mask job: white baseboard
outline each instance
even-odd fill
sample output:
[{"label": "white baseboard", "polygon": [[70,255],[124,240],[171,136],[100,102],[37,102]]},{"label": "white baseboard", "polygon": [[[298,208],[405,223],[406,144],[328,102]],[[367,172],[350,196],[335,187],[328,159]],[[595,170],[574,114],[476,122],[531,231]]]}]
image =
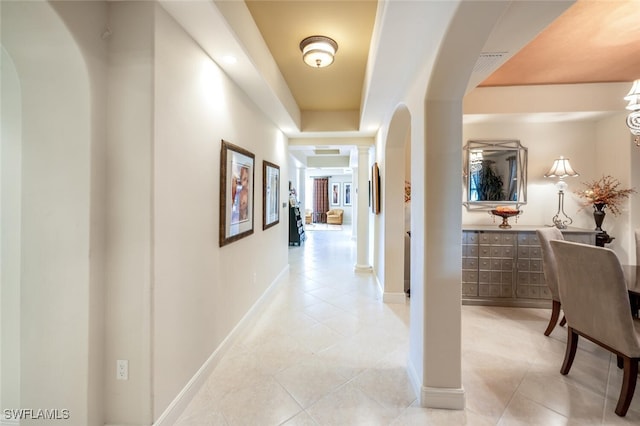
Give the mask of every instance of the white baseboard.
[{"label": "white baseboard", "polygon": [[186,385],[153,424],[153,426],[169,426],[174,424],[220,362],[222,358],[232,346],[237,338],[246,328],[255,315],[259,312],[284,275],[289,271],[288,263],[257,301],[253,305],[214,352],[210,356]]},{"label": "white baseboard", "polygon": [[384,287],[380,281],[378,276],[377,271],[374,271],[374,275],[376,283],[379,293],[382,297],[383,303],[396,304],[404,304],[408,301],[405,293],[393,292],[385,292]]},{"label": "white baseboard", "polygon": [[413,363],[409,357],[407,364],[407,371],[411,385],[413,389],[415,396],[420,400],[421,396],[421,392],[422,382],[418,375]]},{"label": "white baseboard", "polygon": [[416,395],[419,399],[421,407],[428,408],[464,410],[466,403],[465,393],[463,388],[438,388],[422,386],[422,382],[417,373],[411,361],[409,361],[407,366],[409,379]]},{"label": "white baseboard", "polygon": [[385,292],[382,299],[384,303],[397,304],[405,304],[407,301],[407,297],[405,293],[389,292]]},{"label": "white baseboard", "polygon": [[377,286],[378,293],[383,299],[384,295],[384,289],[382,284],[379,279],[377,271],[374,270],[372,271],[375,282],[376,288]]},{"label": "white baseboard", "polygon": [[356,264],[354,268],[355,272],[362,273],[372,273],[373,269],[370,265],[362,265]]},{"label": "white baseboard", "polygon": [[463,388],[444,388],[422,387],[421,398],[421,407],[432,408],[462,410],[465,408],[465,393]]}]

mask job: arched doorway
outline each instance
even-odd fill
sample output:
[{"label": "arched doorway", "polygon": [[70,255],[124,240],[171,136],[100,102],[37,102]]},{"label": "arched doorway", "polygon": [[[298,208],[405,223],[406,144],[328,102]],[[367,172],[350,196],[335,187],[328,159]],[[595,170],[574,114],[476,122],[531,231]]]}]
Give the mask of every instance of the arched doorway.
[{"label": "arched doorway", "polygon": [[60,407],[68,410],[78,422],[89,424],[88,407],[96,404],[97,393],[103,372],[97,361],[101,356],[102,346],[90,348],[90,339],[100,339],[89,330],[96,324],[98,310],[91,304],[92,264],[97,256],[91,256],[91,191],[92,179],[91,156],[94,137],[91,133],[92,103],[87,65],[76,41],[56,9],[66,7],[46,2],[2,2],[2,159],[0,196],[2,200],[2,287],[1,291],[2,343],[2,398],[5,408],[36,407]]},{"label": "arched doorway", "polygon": [[410,262],[404,257],[410,257],[410,252],[405,251],[408,236],[405,230],[405,203],[404,194],[405,180],[410,180],[410,165],[407,161],[407,150],[410,150],[411,120],[411,115],[406,105],[399,105],[395,111],[390,123],[385,145],[385,178],[383,182],[384,242],[384,249],[383,300],[387,303],[405,303],[405,266]]}]

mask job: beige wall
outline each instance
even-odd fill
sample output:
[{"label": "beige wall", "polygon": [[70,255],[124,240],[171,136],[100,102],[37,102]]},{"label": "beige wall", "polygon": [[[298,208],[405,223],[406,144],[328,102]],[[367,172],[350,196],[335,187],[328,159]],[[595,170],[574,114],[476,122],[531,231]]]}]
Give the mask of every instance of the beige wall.
[{"label": "beige wall", "polygon": [[[106,321],[105,362],[103,368],[105,379],[105,424],[143,424],[152,422],[152,355],[151,350],[153,279],[153,243],[152,239],[153,213],[152,203],[153,184],[154,117],[153,68],[154,4],[150,2],[112,2],[109,7],[109,24],[112,34],[109,40],[109,71],[107,181],[107,257],[105,299]],[[129,380],[116,380],[116,360],[127,360],[129,364]]]},{"label": "beige wall", "polygon": [[[153,158],[153,235],[154,253],[153,336],[154,420],[158,417],[215,350],[219,347],[253,305],[287,266],[288,248],[288,208],[282,209],[282,202],[287,202],[288,180],[286,139],[174,21],[160,8],[155,23],[155,136]],[[254,185],[254,234],[222,248],[218,247],[220,164],[221,138],[255,153]],[[263,159],[279,165],[281,174],[280,191],[280,224],[262,231],[262,165]]]}]

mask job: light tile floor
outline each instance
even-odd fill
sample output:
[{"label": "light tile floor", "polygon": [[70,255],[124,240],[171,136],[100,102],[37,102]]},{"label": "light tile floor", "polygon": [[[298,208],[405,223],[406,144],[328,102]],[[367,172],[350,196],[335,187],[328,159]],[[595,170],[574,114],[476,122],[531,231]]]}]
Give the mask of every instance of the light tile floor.
[{"label": "light tile floor", "polygon": [[468,306],[462,308],[463,380],[467,404],[466,409],[458,411],[420,408],[411,387],[406,372],[408,346],[409,304],[384,304],[371,276],[354,273],[355,247],[349,226],[340,232],[308,232],[306,244],[289,248],[290,273],[280,284],[252,326],[239,337],[177,422],[178,426],[221,425],[492,425],[640,425],[640,395],[636,394],[626,418],[615,416],[614,410],[620,388],[622,373],[615,365],[615,357],[581,338],[577,356],[568,377],[559,373],[564,354],[566,329],[557,327],[549,338],[542,335],[551,310]]}]

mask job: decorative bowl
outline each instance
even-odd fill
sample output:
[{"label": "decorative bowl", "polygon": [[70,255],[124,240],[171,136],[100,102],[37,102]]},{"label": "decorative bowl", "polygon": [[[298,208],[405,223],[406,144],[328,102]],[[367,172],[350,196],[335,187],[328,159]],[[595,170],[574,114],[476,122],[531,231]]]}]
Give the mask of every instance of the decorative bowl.
[{"label": "decorative bowl", "polygon": [[502,222],[499,226],[499,228],[504,229],[510,229],[511,225],[507,222],[509,217],[517,216],[522,212],[519,210],[502,210],[494,209],[490,211],[491,215],[502,217]]}]

